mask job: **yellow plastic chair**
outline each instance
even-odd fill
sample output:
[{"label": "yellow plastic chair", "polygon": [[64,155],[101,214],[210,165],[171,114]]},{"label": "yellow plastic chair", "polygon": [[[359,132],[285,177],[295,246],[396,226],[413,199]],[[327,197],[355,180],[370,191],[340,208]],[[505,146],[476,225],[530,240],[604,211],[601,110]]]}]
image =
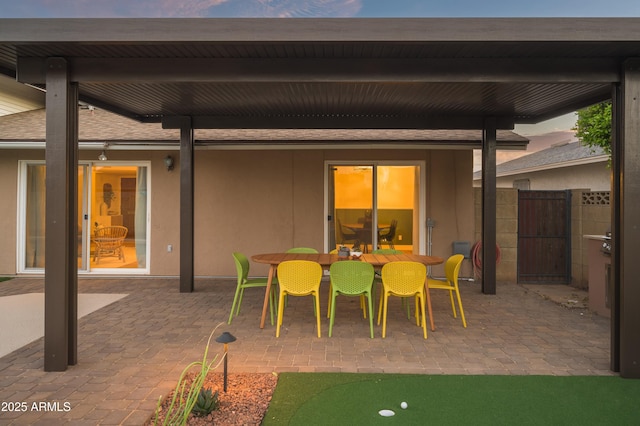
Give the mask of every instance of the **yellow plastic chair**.
[{"label": "yellow plastic chair", "polygon": [[279,293],[277,322],[276,337],[279,337],[281,324],[282,326],[284,307],[284,298],[289,295],[294,296],[306,296],[310,295],[314,296],[314,313],[316,317],[318,337],[321,337],[320,318],[319,289],[323,273],[322,267],[319,263],[305,260],[293,260],[280,263],[277,270],[279,283]]},{"label": "yellow plastic chair", "polygon": [[[240,308],[245,288],[267,287],[267,277],[253,278],[249,279],[248,277],[250,264],[246,256],[242,253],[234,252],[232,255],[235,262],[237,273],[237,286],[228,321],[228,324],[231,324],[235,311],[235,317],[239,314]],[[277,282],[274,277],[272,281],[271,292],[270,290],[269,300],[271,319],[271,324],[274,325],[274,315],[273,308],[275,301],[275,293]]]},{"label": "yellow plastic chair", "polygon": [[445,290],[449,291],[450,299],[454,318],[457,318],[456,309],[453,294],[455,292],[461,316],[463,327],[467,327],[466,321],[461,300],[458,283],[459,272],[464,258],[464,256],[459,253],[448,258],[445,264],[445,273],[446,281],[430,278],[428,280],[428,286],[430,289]]},{"label": "yellow plastic chair", "polygon": [[395,296],[403,298],[416,298],[416,325],[421,325],[423,329],[423,335],[426,340],[427,334],[425,307],[425,302],[426,294],[425,290],[426,272],[426,266],[420,263],[416,262],[397,261],[385,264],[382,269],[383,295],[383,314],[382,337],[385,338],[386,334],[386,325],[389,296]]},{"label": "yellow plastic chair", "polygon": [[318,252],[317,250],[313,248],[303,247],[296,247],[287,250],[286,253],[300,253],[305,254],[303,253],[312,254],[317,254]]},{"label": "yellow plastic chair", "polygon": [[[402,254],[403,252],[396,249],[389,248],[387,249],[377,249],[372,251],[371,254]],[[376,271],[375,275],[375,279],[373,289],[374,296],[378,284],[381,284],[381,279],[380,272]],[[380,323],[381,307],[383,302],[382,297],[382,293],[381,291],[380,296],[378,314],[378,324]],[[407,305],[407,313],[409,319],[410,317],[410,307],[411,306]],[[406,304],[403,298],[403,305]]]},{"label": "yellow plastic chair", "polygon": [[374,269],[372,265],[364,262],[348,260],[337,262],[332,264],[330,268],[331,288],[331,298],[330,296],[331,307],[329,331],[329,337],[331,337],[335,316],[336,295],[355,296],[366,296],[368,302],[368,306],[370,329],[370,337],[374,338],[373,326],[372,303],[372,286],[374,278]]}]

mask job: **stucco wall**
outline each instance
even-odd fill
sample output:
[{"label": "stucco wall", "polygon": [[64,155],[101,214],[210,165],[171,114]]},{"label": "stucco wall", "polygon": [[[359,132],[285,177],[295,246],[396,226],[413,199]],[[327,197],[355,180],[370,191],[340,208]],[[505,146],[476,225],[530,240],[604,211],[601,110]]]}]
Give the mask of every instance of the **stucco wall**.
[{"label": "stucco wall", "polygon": [[0,204],[0,239],[3,243],[4,247],[0,256],[0,275],[15,273],[16,259],[17,217],[17,166],[20,153],[7,151],[0,151],[0,184],[0,198],[2,201]]},{"label": "stucco wall", "polygon": [[[451,254],[453,241],[473,241],[474,236],[472,172],[472,151],[426,150],[269,150],[263,151],[197,150],[195,164],[195,272],[197,276],[235,276],[235,270],[230,253],[238,250],[249,255],[262,252],[282,251],[294,246],[309,246],[324,251],[325,161],[334,160],[418,160],[426,163],[425,216],[435,220],[432,253],[446,258]],[[108,150],[109,161],[150,161],[151,226],[149,235],[151,276],[177,276],[179,272],[179,192],[180,188],[179,153],[175,151],[126,151]],[[0,174],[3,184],[0,189],[4,202],[0,204],[0,238],[10,247],[0,259],[0,274],[12,275],[16,273],[17,164],[19,159],[44,159],[44,152],[40,150],[13,151],[3,150],[0,156]],[[177,167],[172,171],[166,170],[162,160],[168,153],[174,156]],[[96,160],[97,151],[82,151],[80,160]],[[252,274],[267,274],[265,265],[252,264]],[[463,274],[471,274],[471,265],[467,260],[463,270]],[[444,270],[434,268],[434,274],[441,275]],[[168,244],[173,246],[172,252],[167,251]]]},{"label": "stucco wall", "polygon": [[[232,251],[240,251],[249,254],[282,251],[294,246],[309,246],[324,251],[325,160],[425,160],[427,165],[426,216],[434,218],[440,233],[434,236],[433,255],[450,256],[452,242],[458,240],[472,240],[474,231],[471,177],[471,151],[369,151],[365,157],[361,151],[339,150],[302,150],[298,151],[201,151],[197,153],[196,168],[196,275],[235,275],[235,270],[229,256]],[[267,266],[254,264],[251,273],[266,274]],[[444,273],[435,269],[433,273]]]},{"label": "stucco wall", "polygon": [[600,162],[596,163],[588,164],[524,173],[501,177],[496,178],[496,186],[499,188],[512,188],[514,180],[529,179],[530,183],[530,190],[584,189],[585,188],[594,191],[605,191],[610,189],[610,171],[606,166],[607,162]]}]

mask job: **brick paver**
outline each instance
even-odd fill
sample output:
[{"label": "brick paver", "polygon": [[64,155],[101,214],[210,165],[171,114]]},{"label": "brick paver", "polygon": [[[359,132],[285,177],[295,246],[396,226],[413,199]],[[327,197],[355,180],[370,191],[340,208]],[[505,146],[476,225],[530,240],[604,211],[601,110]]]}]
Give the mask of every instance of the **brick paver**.
[{"label": "brick paver", "polygon": [[[79,319],[78,364],[64,372],[48,373],[43,371],[43,338],[0,358],[0,402],[25,402],[29,408],[24,412],[0,412],[0,424],[16,425],[67,422],[75,424],[141,424],[153,414],[158,398],[171,390],[184,367],[191,362],[200,359],[209,334],[216,325],[223,323],[218,332],[229,331],[239,339],[229,346],[229,372],[320,372],[349,372],[451,374],[614,375],[609,369],[609,320],[584,309],[568,309],[516,284],[498,284],[497,295],[482,295],[479,283],[462,283],[462,294],[468,326],[463,329],[460,319],[453,319],[446,292],[432,292],[436,329],[424,339],[413,318],[409,320],[397,300],[390,304],[386,339],[381,339],[381,326],[375,326],[375,339],[368,338],[368,320],[363,319],[358,304],[347,298],[339,298],[336,307],[337,317],[332,338],[327,337],[329,321],[326,317],[326,291],[321,292],[322,338],[316,338],[312,306],[309,298],[291,298],[287,307],[280,339],[275,339],[275,328],[268,323],[263,330],[258,326],[264,292],[252,288],[245,292],[240,315],[230,325],[226,325],[236,280],[197,279],[194,294],[180,294],[178,279],[122,278],[118,279],[79,279],[79,291],[85,293],[125,293],[129,296]],[[43,291],[43,279],[18,278],[0,284],[0,296]],[[46,410],[31,409],[41,402],[50,403]],[[214,343],[211,353],[219,350]]]}]

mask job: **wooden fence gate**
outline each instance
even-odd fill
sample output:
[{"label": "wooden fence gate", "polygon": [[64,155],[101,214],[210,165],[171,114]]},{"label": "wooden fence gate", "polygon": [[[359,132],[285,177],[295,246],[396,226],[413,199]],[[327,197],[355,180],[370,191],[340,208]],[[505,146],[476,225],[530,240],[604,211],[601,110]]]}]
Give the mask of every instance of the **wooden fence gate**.
[{"label": "wooden fence gate", "polygon": [[571,283],[571,191],[527,191],[519,190],[518,195],[518,283]]}]

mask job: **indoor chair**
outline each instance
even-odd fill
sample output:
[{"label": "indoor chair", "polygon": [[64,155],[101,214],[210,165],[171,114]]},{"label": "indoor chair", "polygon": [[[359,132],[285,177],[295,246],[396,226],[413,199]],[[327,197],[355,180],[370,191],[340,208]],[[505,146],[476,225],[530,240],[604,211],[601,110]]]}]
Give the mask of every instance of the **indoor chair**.
[{"label": "indoor chair", "polygon": [[343,245],[347,243],[353,243],[354,247],[359,246],[358,235],[354,232],[350,230],[344,228],[340,219],[337,219],[337,224],[336,228],[337,240],[340,245]]},{"label": "indoor chair", "polygon": [[395,249],[393,241],[395,237],[397,226],[397,220],[393,219],[390,224],[389,230],[385,233],[379,233],[378,238],[378,243],[379,247],[382,243],[387,243],[391,249]]},{"label": "indoor chair", "polygon": [[277,322],[276,337],[279,337],[281,325],[283,321],[284,301],[285,296],[305,296],[312,295],[314,298],[314,314],[316,318],[317,328],[317,335],[321,338],[320,318],[319,289],[323,273],[322,267],[319,263],[305,260],[292,260],[280,263],[277,268],[279,287],[278,309]]},{"label": "indoor chair", "polygon": [[416,302],[416,325],[421,325],[423,329],[423,335],[426,340],[427,334],[425,308],[425,299],[427,295],[425,290],[426,268],[422,263],[414,262],[399,261],[385,264],[382,269],[383,295],[383,305],[379,308],[383,311],[382,322],[382,337],[386,337],[386,325],[388,306],[388,300],[389,296],[397,296],[403,298],[415,298]]},{"label": "indoor chair", "polygon": [[330,268],[331,290],[331,295],[330,299],[331,307],[329,331],[329,337],[331,337],[335,316],[336,295],[357,296],[366,296],[368,302],[368,306],[370,330],[370,337],[374,337],[373,327],[372,304],[372,287],[374,276],[374,269],[371,264],[364,262],[348,260],[337,262],[332,264]]},{"label": "indoor chair", "polygon": [[461,300],[458,283],[459,272],[464,258],[463,254],[455,254],[448,258],[445,264],[445,276],[446,280],[443,280],[428,278],[428,285],[429,289],[448,290],[449,294],[454,318],[457,318],[457,316],[453,294],[455,292],[461,316],[463,327],[467,327],[466,321]]},{"label": "indoor chair", "polygon": [[[241,253],[236,252],[231,255],[233,256],[237,272],[237,285],[234,298],[231,309],[230,315],[228,320],[228,324],[231,324],[235,309],[235,317],[239,314],[243,296],[244,288],[266,287],[268,278],[264,277],[256,278],[248,278],[250,264],[249,261],[245,255]],[[275,301],[275,294],[277,282],[274,276],[269,296],[269,302],[271,318],[271,324],[274,325],[274,313],[273,308]]]},{"label": "indoor chair", "polygon": [[98,265],[102,257],[113,256],[117,257],[124,262],[126,261],[123,249],[124,241],[128,232],[128,228],[123,226],[103,226],[95,229],[93,239],[92,239],[95,244],[94,261]]}]

